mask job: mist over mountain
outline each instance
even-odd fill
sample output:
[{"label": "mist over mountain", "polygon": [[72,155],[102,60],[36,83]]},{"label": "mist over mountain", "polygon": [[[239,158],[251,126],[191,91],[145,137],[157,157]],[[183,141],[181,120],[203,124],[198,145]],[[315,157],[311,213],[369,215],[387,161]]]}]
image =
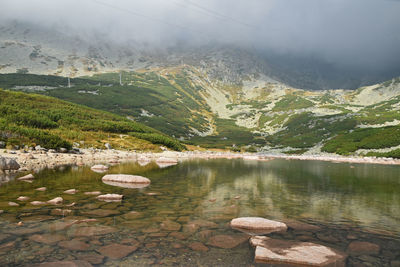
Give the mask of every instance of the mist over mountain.
[{"label": "mist over mountain", "polygon": [[[103,57],[103,71],[136,68],[148,66],[177,64],[208,65],[221,62],[231,69],[230,74],[225,71],[221,74],[230,76],[229,80],[250,72],[249,65],[254,72],[261,73],[298,88],[313,89],[342,88],[353,88],[386,80],[400,75],[400,34],[398,30],[400,1],[359,0],[351,1],[327,1],[323,3],[314,0],[252,1],[216,1],[210,0],[199,2],[191,0],[161,1],[157,0],[143,1],[56,1],[5,1],[2,5],[0,13],[2,48],[7,41],[18,40],[28,46],[40,45],[45,57],[56,57],[62,54],[70,57],[75,54],[88,62],[92,56]],[[0,49],[2,72],[8,72],[23,67],[23,61],[29,62],[28,58],[5,62],[3,55],[10,55],[10,50]],[[36,66],[30,73],[46,73]],[[136,62],[130,65],[122,62],[127,58]],[[65,57],[57,59],[66,63]],[[223,61],[218,55],[224,54]]]}]

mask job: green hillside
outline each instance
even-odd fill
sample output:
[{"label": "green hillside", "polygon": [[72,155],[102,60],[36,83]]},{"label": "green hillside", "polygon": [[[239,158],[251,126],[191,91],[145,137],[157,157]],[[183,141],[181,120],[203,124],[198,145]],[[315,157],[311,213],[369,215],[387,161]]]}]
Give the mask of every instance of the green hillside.
[{"label": "green hillside", "polygon": [[0,139],[10,145],[25,145],[29,146],[40,145],[43,147],[56,149],[62,147],[70,149],[74,142],[78,142],[81,147],[95,147],[104,148],[104,143],[109,143],[116,148],[147,150],[155,150],[159,148],[155,144],[163,145],[176,150],[181,150],[185,147],[176,140],[140,123],[134,122],[117,115],[70,103],[50,97],[34,94],[30,94],[0,90]]}]

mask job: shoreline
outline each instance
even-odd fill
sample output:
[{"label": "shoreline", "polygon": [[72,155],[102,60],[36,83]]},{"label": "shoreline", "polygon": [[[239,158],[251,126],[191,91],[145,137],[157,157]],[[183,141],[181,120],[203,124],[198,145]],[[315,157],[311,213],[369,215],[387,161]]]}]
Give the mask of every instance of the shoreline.
[{"label": "shoreline", "polygon": [[400,159],[369,157],[360,157],[352,156],[348,157],[336,155],[282,155],[263,153],[264,154],[229,152],[197,151],[176,152],[174,151],[152,152],[134,152],[110,149],[111,150],[87,149],[81,149],[82,154],[58,153],[53,153],[42,151],[35,151],[27,153],[16,151],[13,153],[0,152],[0,156],[14,159],[20,164],[20,169],[13,171],[6,171],[5,174],[9,175],[32,171],[37,172],[45,168],[53,168],[66,165],[85,166],[83,165],[91,166],[95,164],[117,164],[125,162],[132,162],[137,161],[141,158],[154,161],[161,157],[166,157],[179,160],[196,159],[215,159],[219,158],[230,159],[236,159],[241,158],[245,160],[262,161],[266,161],[274,159],[297,160],[307,160],[324,161],[336,163],[376,164],[389,165],[400,165]]}]

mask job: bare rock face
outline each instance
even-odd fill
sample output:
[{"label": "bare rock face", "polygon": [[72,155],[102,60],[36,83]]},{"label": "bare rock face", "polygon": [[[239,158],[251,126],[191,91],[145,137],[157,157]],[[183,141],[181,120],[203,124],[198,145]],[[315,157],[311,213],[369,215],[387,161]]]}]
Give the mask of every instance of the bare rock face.
[{"label": "bare rock face", "polygon": [[240,230],[245,232],[249,232],[262,234],[266,234],[274,232],[285,231],[287,230],[287,226],[284,223],[263,218],[259,217],[240,217],[242,218],[237,218],[232,220],[230,224],[232,228]]},{"label": "bare rock face", "polygon": [[11,158],[0,157],[0,169],[1,171],[10,170],[17,170],[21,167],[20,166],[15,159]]},{"label": "bare rock face", "polygon": [[273,239],[264,239],[262,240],[257,240],[257,244],[255,254],[255,262],[259,263],[278,264],[306,266],[345,266],[346,255],[342,253],[322,245],[306,242],[289,241]]},{"label": "bare rock face", "polygon": [[151,181],[147,178],[140,176],[135,175],[117,174],[108,174],[110,175],[105,175],[102,179],[103,182],[110,185],[115,186],[127,188],[141,188],[145,187],[149,185]]},{"label": "bare rock face", "polygon": [[17,178],[19,180],[31,180],[35,178],[32,174],[30,174]]},{"label": "bare rock face", "polygon": [[99,200],[106,201],[114,202],[112,201],[121,201],[123,197],[123,195],[115,194],[103,194],[105,195],[101,195],[97,196],[98,201]]},{"label": "bare rock face", "polygon": [[48,201],[47,202],[48,204],[57,205],[62,204],[63,200],[63,198],[61,197],[57,197]]}]

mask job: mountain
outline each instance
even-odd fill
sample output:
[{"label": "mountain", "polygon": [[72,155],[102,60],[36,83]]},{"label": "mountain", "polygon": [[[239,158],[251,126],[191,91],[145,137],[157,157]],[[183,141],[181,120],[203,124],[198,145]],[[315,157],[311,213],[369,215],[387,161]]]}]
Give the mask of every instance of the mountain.
[{"label": "mountain", "polygon": [[[245,49],[225,46],[205,46],[196,48],[178,47],[153,48],[134,42],[122,45],[108,42],[100,36],[91,36],[85,39],[70,36],[63,32],[46,29],[35,28],[27,31],[27,26],[16,23],[0,29],[3,44],[0,48],[2,68],[0,72],[18,72],[19,74],[0,74],[0,87],[42,94],[118,114],[132,121],[140,122],[179,139],[188,144],[254,151],[275,151],[287,153],[327,153],[386,156],[398,157],[400,152],[400,79],[396,78],[380,83],[360,87],[355,90],[345,89],[312,90],[316,87],[325,87],[329,80],[344,84],[348,79],[340,77],[344,70],[328,75],[336,67],[312,62],[298,66],[298,60],[287,58],[279,62],[279,58],[273,56],[271,61]],[[314,73],[315,67],[321,67],[324,71]],[[296,84],[302,85],[310,89],[299,89]],[[70,86],[65,76],[70,76]],[[46,75],[31,75],[26,72]]]},{"label": "mountain", "polygon": [[6,145],[31,146],[39,145],[45,148],[52,149],[64,148],[71,149],[74,142],[75,146],[84,147],[93,147],[104,148],[106,143],[108,143],[115,148],[126,149],[149,150],[156,150],[160,148],[155,144],[167,146],[176,150],[182,150],[184,147],[177,141],[153,129],[142,124],[130,121],[120,116],[109,113],[70,103],[50,97],[33,94],[28,94],[20,92],[11,92],[0,89],[0,140],[6,143]]}]

